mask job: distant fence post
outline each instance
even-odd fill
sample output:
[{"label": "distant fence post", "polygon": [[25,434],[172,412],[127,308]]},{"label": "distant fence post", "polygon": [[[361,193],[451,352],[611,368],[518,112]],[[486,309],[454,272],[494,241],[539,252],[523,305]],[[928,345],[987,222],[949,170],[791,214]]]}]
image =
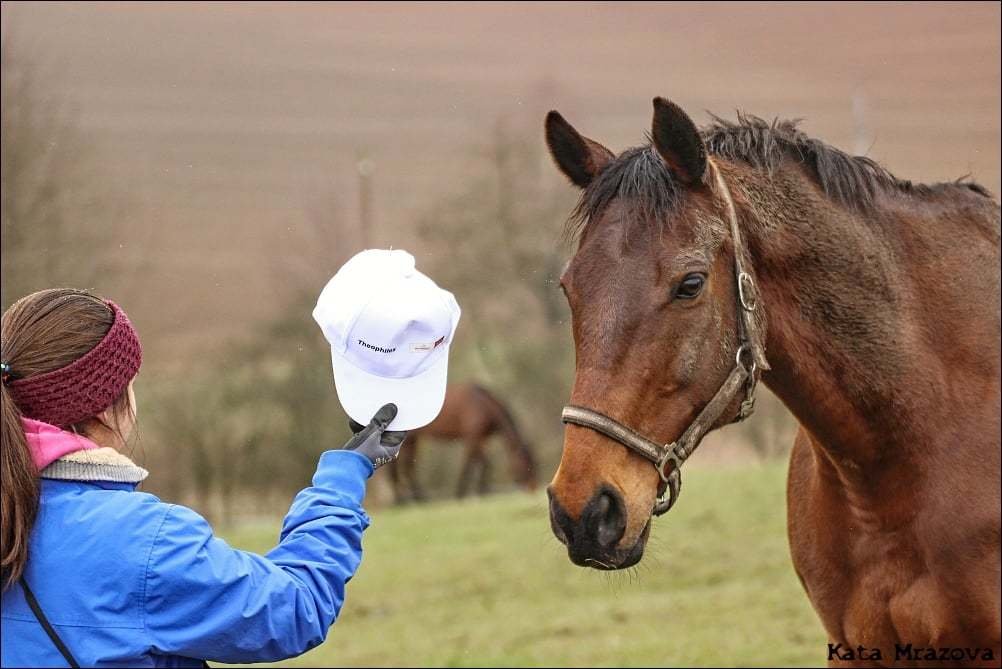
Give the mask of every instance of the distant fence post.
[{"label": "distant fence post", "polygon": [[375,170],[375,162],[363,155],[356,163],[357,172],[359,177],[359,241],[361,245],[360,251],[370,247],[372,236],[371,232],[372,226],[372,176]]}]

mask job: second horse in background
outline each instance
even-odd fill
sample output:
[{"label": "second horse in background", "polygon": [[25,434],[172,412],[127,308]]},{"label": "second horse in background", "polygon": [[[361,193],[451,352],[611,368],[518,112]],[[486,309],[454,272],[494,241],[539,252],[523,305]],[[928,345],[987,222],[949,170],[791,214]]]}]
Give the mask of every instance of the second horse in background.
[{"label": "second horse in background", "polygon": [[456,491],[457,497],[464,497],[478,468],[477,492],[481,495],[487,493],[490,477],[490,462],[486,449],[489,438],[496,434],[503,438],[508,454],[512,480],[528,491],[537,487],[535,460],[531,448],[521,433],[506,405],[488,390],[476,383],[448,386],[443,407],[437,418],[429,425],[410,432],[398,461],[389,466],[397,503],[410,499],[420,501],[426,498],[416,476],[416,461],[420,443],[426,438],[455,443],[460,442],[465,445],[465,455]]}]

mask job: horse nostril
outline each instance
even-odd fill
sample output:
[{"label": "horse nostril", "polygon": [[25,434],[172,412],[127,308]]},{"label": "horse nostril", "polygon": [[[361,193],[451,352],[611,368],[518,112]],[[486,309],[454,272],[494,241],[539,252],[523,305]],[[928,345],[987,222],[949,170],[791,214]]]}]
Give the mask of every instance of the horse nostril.
[{"label": "horse nostril", "polygon": [[550,517],[551,527],[556,537],[574,553],[590,557],[604,554],[613,549],[623,537],[626,527],[626,508],[619,493],[606,485],[590,499],[578,520],[573,520],[559,503],[551,487],[547,488],[550,504]]},{"label": "horse nostril", "polygon": [[598,544],[602,547],[607,549],[612,547],[619,542],[625,532],[626,526],[626,516],[623,505],[618,494],[609,490],[603,490],[593,504],[592,517],[595,523],[595,537]]}]

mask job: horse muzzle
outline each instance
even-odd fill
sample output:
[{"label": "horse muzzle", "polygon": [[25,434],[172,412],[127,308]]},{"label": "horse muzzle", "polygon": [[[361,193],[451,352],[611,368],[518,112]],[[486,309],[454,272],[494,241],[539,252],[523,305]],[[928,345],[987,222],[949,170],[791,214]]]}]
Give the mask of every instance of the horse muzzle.
[{"label": "horse muzzle", "polygon": [[639,562],[643,555],[650,529],[649,519],[637,541],[625,548],[620,545],[627,526],[627,508],[619,492],[605,485],[600,487],[585,506],[577,519],[573,519],[563,508],[552,491],[552,487],[547,489],[550,503],[550,517],[551,527],[556,537],[567,547],[569,559],[576,565],[605,570],[611,570],[627,568]]}]

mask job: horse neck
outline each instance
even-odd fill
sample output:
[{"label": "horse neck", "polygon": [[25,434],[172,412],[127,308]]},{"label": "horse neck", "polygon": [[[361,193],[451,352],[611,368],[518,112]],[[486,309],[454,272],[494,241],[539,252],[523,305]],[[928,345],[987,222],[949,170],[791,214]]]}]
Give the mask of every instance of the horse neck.
[{"label": "horse neck", "polygon": [[506,407],[486,391],[481,389],[493,415],[496,430],[502,435],[510,457],[514,458],[528,449],[527,445]]},{"label": "horse neck", "polygon": [[[736,198],[765,312],[768,356],[772,369],[762,380],[779,396],[822,448],[837,462],[854,471],[877,462],[890,462],[926,446],[944,412],[955,408],[942,402],[941,389],[932,379],[947,380],[958,372],[939,353],[951,347],[949,325],[937,321],[944,313],[930,314],[929,299],[942,283],[952,283],[958,277],[938,276],[930,268],[943,266],[946,247],[957,247],[955,239],[942,238],[945,221],[923,221],[917,204],[905,193],[879,193],[873,209],[861,214],[828,200],[800,169],[787,166],[771,177],[752,170],[732,172],[728,178],[738,185]],[[997,326],[995,340],[982,362],[998,374]],[[998,282],[969,276],[959,279],[985,283],[998,304]],[[998,268],[998,240],[985,246]],[[965,272],[964,263],[944,265],[960,275]],[[963,295],[942,295],[955,306]],[[959,312],[974,305],[958,305]]]},{"label": "horse neck", "polygon": [[499,414],[497,420],[498,428],[504,438],[504,441],[511,457],[515,457],[525,451],[527,447],[521,434],[518,430],[513,421],[506,411],[499,409]]}]

